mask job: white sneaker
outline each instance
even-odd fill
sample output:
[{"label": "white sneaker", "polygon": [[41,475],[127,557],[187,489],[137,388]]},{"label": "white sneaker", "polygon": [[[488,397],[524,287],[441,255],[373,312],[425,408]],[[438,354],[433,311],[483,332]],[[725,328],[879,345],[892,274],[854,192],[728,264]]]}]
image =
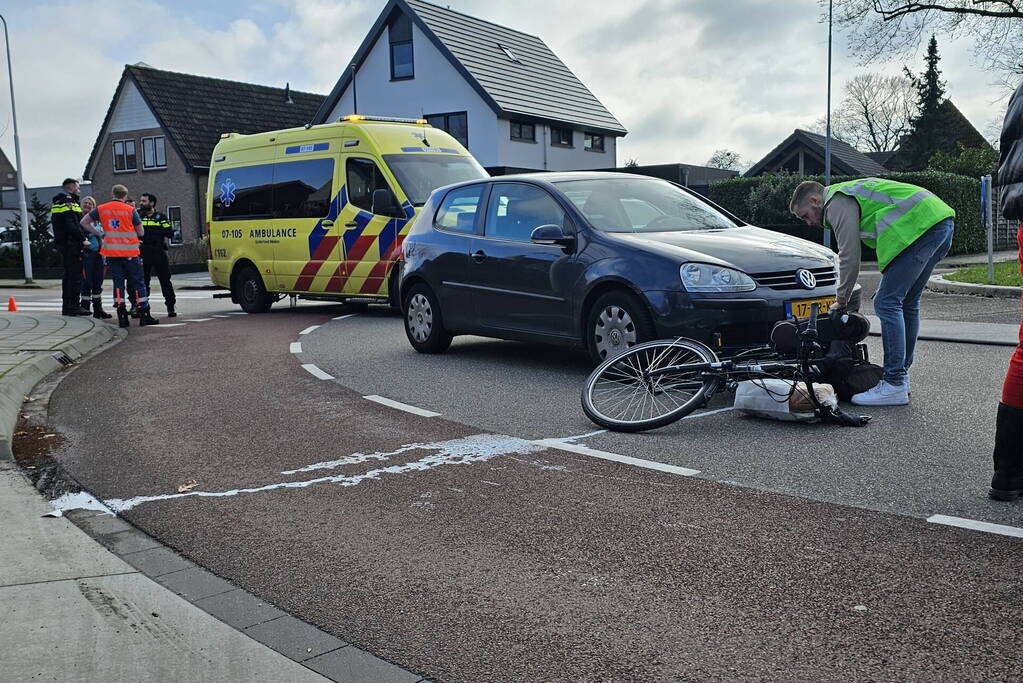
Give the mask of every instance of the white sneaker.
[{"label": "white sneaker", "polygon": [[909,401],[908,385],[904,383],[900,386],[893,385],[881,380],[876,386],[864,392],[854,395],[851,400],[852,404],[863,406],[890,406],[907,405]]}]

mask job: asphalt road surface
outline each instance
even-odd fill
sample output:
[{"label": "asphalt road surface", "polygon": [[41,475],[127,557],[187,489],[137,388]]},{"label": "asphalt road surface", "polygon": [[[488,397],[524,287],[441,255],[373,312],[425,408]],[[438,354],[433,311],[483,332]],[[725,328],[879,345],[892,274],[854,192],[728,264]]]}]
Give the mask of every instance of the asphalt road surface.
[{"label": "asphalt road surface", "polygon": [[[186,301],[176,327],[132,328],[129,339],[70,373],[51,399],[52,424],[68,437],[58,456],[75,477],[129,520],[219,574],[349,642],[432,679],[445,681],[630,680],[1011,680],[1019,676],[1020,539],[925,521],[936,513],[1023,527],[1023,507],[986,502],[993,409],[1009,349],[933,343],[920,344],[910,407],[873,410],[874,422],[864,430],[776,424],[722,411],[640,435],[599,434],[581,413],[577,397],[588,367],[581,354],[552,348],[461,337],[444,356],[421,356],[409,348],[398,316],[381,309],[355,315],[342,307],[305,304],[259,316],[238,315],[228,301]],[[374,394],[440,414],[431,418],[364,399]],[[662,470],[603,459],[614,455],[635,457]],[[192,479],[200,485],[182,496],[176,486]]]}]

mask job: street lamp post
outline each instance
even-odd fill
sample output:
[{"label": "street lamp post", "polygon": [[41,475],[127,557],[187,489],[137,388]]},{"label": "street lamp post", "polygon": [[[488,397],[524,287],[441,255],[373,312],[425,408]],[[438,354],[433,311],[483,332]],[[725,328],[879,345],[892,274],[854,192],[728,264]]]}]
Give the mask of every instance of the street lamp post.
[{"label": "street lamp post", "polygon": [[24,188],[22,164],[15,106],[15,99],[8,30],[5,18],[0,14],[0,20],[3,24],[5,39],[11,98],[12,118],[16,163],[16,180],[21,220],[23,260],[25,277],[25,281],[28,285],[33,282],[32,264],[30,248],[28,212]]},{"label": "street lamp post", "polygon": [[[831,179],[831,147],[832,139],[831,116],[832,49],[832,6],[833,0],[829,0],[829,10],[828,23],[829,27],[828,38],[828,62],[827,85],[827,123],[825,149],[825,158],[824,181],[825,186],[830,185]],[[825,228],[823,237],[824,245],[830,248],[830,231]]]}]

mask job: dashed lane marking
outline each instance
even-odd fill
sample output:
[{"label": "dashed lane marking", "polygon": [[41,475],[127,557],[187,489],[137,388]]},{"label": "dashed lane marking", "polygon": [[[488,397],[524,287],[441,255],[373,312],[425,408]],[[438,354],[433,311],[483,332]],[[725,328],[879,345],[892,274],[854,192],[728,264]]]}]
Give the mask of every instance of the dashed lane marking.
[{"label": "dashed lane marking", "polygon": [[306,335],[318,329],[319,325],[314,325],[305,329],[298,334],[302,335]]},{"label": "dashed lane marking", "polygon": [[928,522],[996,534],[1019,538],[1023,538],[1023,528],[986,522],[964,518],[936,514],[926,518]]},{"label": "dashed lane marking", "polygon": [[332,318],[332,320],[341,320],[359,315],[355,313],[351,313],[353,314],[347,314],[339,316]]},{"label": "dashed lane marking", "polygon": [[690,414],[681,419],[691,419],[711,415],[732,411],[734,410],[734,406],[727,407],[713,410]]},{"label": "dashed lane marking", "polygon": [[227,315],[248,315],[248,313],[243,311],[232,311],[227,313]]},{"label": "dashed lane marking", "polygon": [[302,353],[302,346],[300,342],[291,342],[289,349],[290,353],[295,354]]},{"label": "dashed lane marking", "polygon": [[194,319],[190,319],[186,322],[201,322],[210,321],[214,319],[212,318],[192,318]]},{"label": "dashed lane marking", "polygon": [[301,367],[317,378],[323,380],[330,380],[335,378],[319,368],[314,364],[302,364]]},{"label": "dashed lane marking", "polygon": [[698,475],[700,471],[653,461],[646,460],[593,449],[585,446],[569,443],[559,439],[542,439],[533,442],[542,446],[633,466],[676,474],[683,476],[693,476]]},{"label": "dashed lane marking", "polygon": [[215,318],[224,318],[229,317],[226,315],[216,314],[212,314],[212,317]]},{"label": "dashed lane marking", "polygon": [[181,326],[183,326],[187,323],[181,322],[183,323],[161,323],[155,326],[149,326],[155,329],[163,329]]},{"label": "dashed lane marking", "polygon": [[376,395],[367,395],[362,398],[393,408],[424,417],[439,417],[441,413],[434,412],[396,401]]}]

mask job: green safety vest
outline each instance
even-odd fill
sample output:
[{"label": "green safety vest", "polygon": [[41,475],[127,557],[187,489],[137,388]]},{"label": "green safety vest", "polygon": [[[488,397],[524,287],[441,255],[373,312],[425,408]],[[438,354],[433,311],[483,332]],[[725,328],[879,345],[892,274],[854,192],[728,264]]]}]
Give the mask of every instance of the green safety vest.
[{"label": "green safety vest", "polygon": [[[894,258],[933,226],[946,219],[955,217],[955,211],[938,197],[928,190],[911,184],[877,178],[866,178],[858,180],[832,184],[826,188],[825,207],[838,192],[856,200],[860,208],[860,237],[864,244],[876,251],[879,268],[882,272]],[[826,221],[824,227],[831,228]]]}]

